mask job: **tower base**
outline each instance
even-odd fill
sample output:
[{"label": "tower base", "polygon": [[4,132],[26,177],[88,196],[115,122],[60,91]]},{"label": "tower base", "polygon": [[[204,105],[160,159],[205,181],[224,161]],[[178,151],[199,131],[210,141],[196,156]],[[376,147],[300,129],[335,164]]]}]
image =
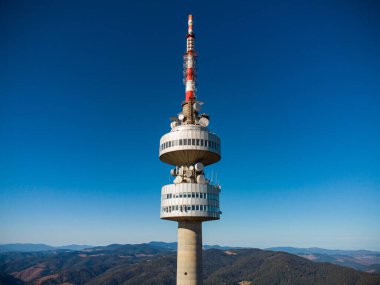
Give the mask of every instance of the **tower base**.
[{"label": "tower base", "polygon": [[198,221],[182,221],[178,223],[178,239],[177,262],[177,285],[202,285],[203,281],[202,270],[202,222]]}]

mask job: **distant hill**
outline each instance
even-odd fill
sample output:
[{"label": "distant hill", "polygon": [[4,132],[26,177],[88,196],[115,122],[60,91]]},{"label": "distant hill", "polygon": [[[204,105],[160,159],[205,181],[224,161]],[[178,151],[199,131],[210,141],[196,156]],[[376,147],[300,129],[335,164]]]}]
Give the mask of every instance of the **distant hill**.
[{"label": "distant hill", "polygon": [[40,244],[20,243],[17,243],[13,244],[0,244],[0,252],[34,252],[39,251],[60,250],[80,250],[93,247],[94,246],[84,245],[79,245],[71,244],[73,245],[62,246],[56,247],[44,244]]},{"label": "distant hill", "polygon": [[[207,259],[216,261],[227,265],[214,270],[206,265],[205,272],[208,276],[206,280],[206,284],[237,284],[242,281],[247,281],[247,283],[252,285],[261,284],[265,285],[274,284],[313,284],[317,285],[321,284],[344,284],[348,285],[353,284],[380,284],[380,275],[363,273],[352,269],[335,265],[328,263],[316,263],[298,256],[282,252],[275,252],[256,249],[240,249],[242,250],[225,251],[211,250],[207,251]],[[225,280],[231,280],[226,283]]]},{"label": "distant hill", "polygon": [[39,251],[54,250],[54,247],[43,244],[33,244],[23,243],[25,244],[19,243],[15,243],[17,244],[0,244],[0,252],[6,252],[19,251],[23,252],[30,251]]},{"label": "distant hill", "polygon": [[309,254],[314,253],[318,254],[335,255],[346,255],[350,256],[367,255],[380,255],[380,252],[364,250],[333,250],[320,248],[316,247],[308,248],[283,247],[272,247],[270,248],[265,249],[267,250],[278,251],[282,251],[294,254]]},{"label": "distant hill", "polygon": [[[176,255],[173,244],[168,245],[154,242],[149,244],[127,245],[114,244],[109,246],[89,248],[79,251],[12,252],[0,254],[0,270],[5,278],[13,278],[12,282],[22,282],[8,284],[15,284],[38,285],[74,284],[79,285],[174,285],[176,272]],[[336,285],[373,285],[380,284],[380,275],[361,272],[353,269],[328,263],[317,263],[293,254],[256,249],[210,249],[203,251],[204,273],[204,285],[236,285],[240,284],[251,285],[267,285],[271,284],[286,285],[318,285],[323,284]]]},{"label": "distant hill", "polygon": [[164,242],[153,241],[148,243],[147,244],[152,246],[166,248],[166,249],[177,250],[177,242],[172,242],[170,243]]},{"label": "distant hill", "polygon": [[373,273],[380,273],[380,252],[364,250],[333,250],[318,248],[305,248],[283,247],[277,247],[273,248],[269,248],[268,250],[288,252],[308,259],[313,261],[320,262],[328,262],[333,263],[339,265],[351,267],[363,271]]},{"label": "distant hill", "polygon": [[[177,250],[177,242],[172,242],[170,243],[153,241],[148,243],[146,243],[153,246],[165,248],[175,250]],[[221,245],[203,245],[203,249],[219,249],[223,250],[234,249],[238,249],[242,247],[219,246]]]},{"label": "distant hill", "polygon": [[55,249],[68,250],[78,251],[81,250],[94,247],[95,246],[87,245],[82,245],[72,244],[70,245],[55,247]]}]

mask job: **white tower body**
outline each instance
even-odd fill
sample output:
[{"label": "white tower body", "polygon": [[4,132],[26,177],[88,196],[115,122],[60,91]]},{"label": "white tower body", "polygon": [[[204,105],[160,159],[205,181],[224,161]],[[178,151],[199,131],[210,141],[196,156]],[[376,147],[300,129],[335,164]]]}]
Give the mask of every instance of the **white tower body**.
[{"label": "white tower body", "polygon": [[178,222],[177,281],[177,285],[202,285],[202,222],[219,219],[221,214],[219,204],[220,185],[213,185],[205,176],[205,166],[218,162],[221,158],[221,142],[218,136],[208,130],[209,115],[199,113],[202,103],[196,100],[195,91],[196,75],[196,54],[194,48],[194,36],[192,26],[192,17],[190,14],[187,41],[187,50],[184,56],[184,69],[186,92],[186,99],[182,105],[182,111],[177,118],[172,118],[171,131],[161,137],[159,151],[160,160],[176,167],[170,171],[173,177],[173,183],[162,186],[161,197],[161,218]]}]

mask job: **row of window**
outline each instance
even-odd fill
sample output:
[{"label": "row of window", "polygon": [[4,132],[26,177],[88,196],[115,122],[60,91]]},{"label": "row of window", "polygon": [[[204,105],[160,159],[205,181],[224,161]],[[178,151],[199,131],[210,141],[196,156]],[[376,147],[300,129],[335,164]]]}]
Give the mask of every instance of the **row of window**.
[{"label": "row of window", "polygon": [[219,144],[215,142],[210,140],[196,139],[178,139],[180,140],[175,140],[166,142],[162,144],[161,145],[160,147],[161,151],[169,147],[172,147],[185,145],[189,145],[209,147],[216,150],[216,151],[220,151],[220,146]]},{"label": "row of window", "polygon": [[219,196],[220,195],[208,193],[189,192],[188,192],[184,193],[171,194],[164,194],[163,197],[164,199],[181,198],[202,198],[212,200],[218,200]]},{"label": "row of window", "polygon": [[174,205],[172,206],[163,207],[162,209],[162,212],[169,213],[173,211],[179,211],[183,212],[194,211],[198,211],[215,212],[219,211],[219,208],[214,206],[206,205]]}]

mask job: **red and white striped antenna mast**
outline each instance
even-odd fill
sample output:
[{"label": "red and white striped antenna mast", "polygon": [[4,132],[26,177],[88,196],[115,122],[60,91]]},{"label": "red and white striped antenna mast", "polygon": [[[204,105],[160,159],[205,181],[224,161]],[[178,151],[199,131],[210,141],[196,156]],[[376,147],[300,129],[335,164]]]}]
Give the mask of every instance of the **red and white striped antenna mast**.
[{"label": "red and white striped antenna mast", "polygon": [[193,30],[193,20],[192,15],[188,15],[188,23],[187,44],[187,48],[186,52],[184,56],[184,83],[186,87],[186,91],[185,102],[194,102],[196,99],[195,91],[196,91],[195,85],[196,83],[196,61],[197,55],[194,49],[194,40],[195,36]]}]

